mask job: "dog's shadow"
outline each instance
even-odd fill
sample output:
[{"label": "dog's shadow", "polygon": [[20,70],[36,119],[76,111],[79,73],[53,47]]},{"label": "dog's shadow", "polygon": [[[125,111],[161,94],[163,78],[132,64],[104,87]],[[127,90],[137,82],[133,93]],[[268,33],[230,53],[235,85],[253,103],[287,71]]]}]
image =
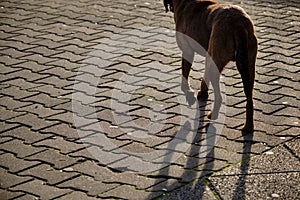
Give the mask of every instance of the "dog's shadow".
[{"label": "dog's shadow", "polygon": [[[198,100],[200,111],[200,115],[197,134],[194,138],[187,158],[184,171],[180,179],[171,184],[166,181],[162,183],[158,181],[153,188],[152,192],[164,192],[164,194],[156,199],[170,200],[179,199],[177,200],[186,199],[197,200],[205,198],[208,195],[213,195],[207,193],[207,186],[212,187],[208,179],[214,172],[214,167],[215,151],[214,147],[217,135],[217,128],[213,123],[205,121],[205,108],[207,104],[207,100]],[[237,186],[234,191],[232,199],[244,199],[246,190],[245,186],[246,180],[246,176],[249,166],[249,159],[251,151],[251,146],[253,142],[253,133],[243,133],[243,149],[242,160],[247,162],[242,163],[240,168],[241,174],[236,184]],[[156,177],[170,177],[172,179],[169,166],[160,170]],[[203,147],[201,144],[203,140],[207,140],[206,145],[208,147],[204,157],[201,153]],[[171,162],[172,155],[170,155],[165,157],[164,161],[167,163]],[[187,185],[176,190],[178,187],[178,181],[181,182],[186,183]],[[185,127],[190,127],[190,124],[185,124]],[[174,148],[176,147],[172,146],[167,149]],[[194,182],[196,179],[199,181]],[[213,190],[215,188],[209,188]],[[148,199],[153,199],[149,197]]]},{"label": "dog's shadow", "polygon": [[246,181],[250,163],[251,150],[253,142],[253,132],[243,132],[243,147],[242,162],[240,168],[240,174],[238,180],[236,184],[236,187],[233,193],[232,198],[233,200],[246,199]]}]

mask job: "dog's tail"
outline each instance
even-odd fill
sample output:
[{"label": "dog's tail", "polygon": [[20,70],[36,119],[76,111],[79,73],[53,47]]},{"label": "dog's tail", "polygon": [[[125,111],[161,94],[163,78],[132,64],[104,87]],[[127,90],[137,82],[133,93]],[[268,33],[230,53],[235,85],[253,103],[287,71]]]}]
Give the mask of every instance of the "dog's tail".
[{"label": "dog's tail", "polygon": [[[243,29],[243,31],[240,31],[237,35],[239,39],[238,40],[236,52],[236,56],[235,56],[237,67],[241,75],[242,79],[244,85],[250,85],[251,87],[252,88],[247,89],[252,91],[254,82],[255,74],[255,66],[257,50],[257,40],[254,31],[247,29],[248,30]],[[245,91],[247,93],[251,91]]]},{"label": "dog's tail", "polygon": [[257,51],[257,39],[252,27],[249,27],[243,31],[245,33],[240,33],[236,53],[236,61],[237,67],[241,75],[244,87],[244,92],[246,96],[247,100],[246,107],[246,124],[245,124],[243,129],[246,130],[253,130],[253,115],[254,109],[253,98],[253,94],[255,74],[255,66]]}]

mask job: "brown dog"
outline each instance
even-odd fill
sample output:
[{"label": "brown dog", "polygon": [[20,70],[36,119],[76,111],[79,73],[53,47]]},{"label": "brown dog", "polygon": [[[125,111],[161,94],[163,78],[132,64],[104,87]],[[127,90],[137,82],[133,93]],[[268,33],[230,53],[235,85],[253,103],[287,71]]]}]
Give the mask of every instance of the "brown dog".
[{"label": "brown dog", "polygon": [[[208,114],[208,118],[217,119],[222,100],[219,83],[220,78],[220,74],[229,61],[236,61],[237,67],[241,75],[245,94],[247,99],[246,112],[246,122],[242,130],[245,131],[253,131],[254,127],[253,122],[253,92],[255,73],[255,65],[257,53],[257,40],[252,21],[242,8],[236,6],[224,4],[220,4],[212,0],[164,0],[164,5],[167,13],[170,9],[174,13],[174,17],[176,26],[176,39],[179,47],[182,51],[182,90],[187,94],[189,90],[188,78],[193,60],[195,52],[207,57],[206,58],[204,78],[201,83],[200,90],[198,94],[198,98],[208,98],[208,86],[211,81],[214,90],[215,100],[212,111]],[[206,51],[202,51],[195,48],[187,38],[182,36],[183,34],[191,38],[201,45]]]}]

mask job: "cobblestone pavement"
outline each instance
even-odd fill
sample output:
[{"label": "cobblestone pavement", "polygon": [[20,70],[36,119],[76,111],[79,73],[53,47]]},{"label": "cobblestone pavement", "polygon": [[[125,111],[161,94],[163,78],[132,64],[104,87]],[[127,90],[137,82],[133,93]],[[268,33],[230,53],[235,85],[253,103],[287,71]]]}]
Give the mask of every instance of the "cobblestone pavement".
[{"label": "cobblestone pavement", "polygon": [[[227,66],[222,79],[223,91],[226,95],[226,121],[215,125],[203,117],[211,105],[211,100],[200,103],[200,118],[199,123],[183,123],[182,118],[192,121],[194,109],[190,109],[179,95],[180,53],[174,39],[174,25],[171,13],[165,13],[161,0],[114,0],[84,0],[74,1],[52,0],[1,0],[0,5],[0,66],[1,86],[0,99],[1,112],[0,141],[0,199],[162,199],[298,199],[300,195],[300,175],[299,104],[300,90],[299,86],[300,52],[300,4],[298,0],[227,0],[243,7],[253,19],[259,39],[259,52],[257,62],[257,76],[255,86],[255,133],[243,135],[240,130],[245,118],[245,101],[241,80],[233,62]],[[197,56],[191,75],[191,87],[198,88],[203,72],[203,58]],[[198,134],[175,135],[185,130],[188,125],[198,129]],[[161,156],[162,149],[169,154]]]}]

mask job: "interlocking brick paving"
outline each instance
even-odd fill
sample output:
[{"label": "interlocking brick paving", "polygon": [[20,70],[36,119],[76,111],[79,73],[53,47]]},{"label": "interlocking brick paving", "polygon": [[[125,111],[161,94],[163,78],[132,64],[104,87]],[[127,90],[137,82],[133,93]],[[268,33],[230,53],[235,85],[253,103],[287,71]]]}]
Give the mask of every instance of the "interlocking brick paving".
[{"label": "interlocking brick paving", "polygon": [[[180,74],[181,54],[175,41],[173,15],[164,11],[162,1],[135,0],[99,1],[94,0],[64,1],[60,0],[46,1],[33,0],[29,1],[1,0],[0,5],[0,123],[0,199],[196,199],[238,199],[269,198],[296,199],[299,194],[299,139],[300,127],[299,96],[300,41],[299,16],[300,3],[296,0],[226,0],[244,8],[253,19],[259,40],[254,97],[255,109],[255,130],[253,134],[243,135],[240,130],[245,118],[245,101],[242,82],[233,62],[227,66],[221,80],[226,97],[226,118],[224,124],[213,126],[205,116],[212,104],[212,100],[200,103],[199,123],[182,123],[182,119],[196,119],[188,111],[185,98],[180,99]],[[204,58],[196,56],[190,79],[192,88],[198,89],[203,75]],[[175,135],[194,125],[199,134]],[[148,167],[155,170],[133,172]],[[170,154],[161,155],[159,150],[164,150]],[[216,127],[222,127],[222,131],[216,134]]]}]

